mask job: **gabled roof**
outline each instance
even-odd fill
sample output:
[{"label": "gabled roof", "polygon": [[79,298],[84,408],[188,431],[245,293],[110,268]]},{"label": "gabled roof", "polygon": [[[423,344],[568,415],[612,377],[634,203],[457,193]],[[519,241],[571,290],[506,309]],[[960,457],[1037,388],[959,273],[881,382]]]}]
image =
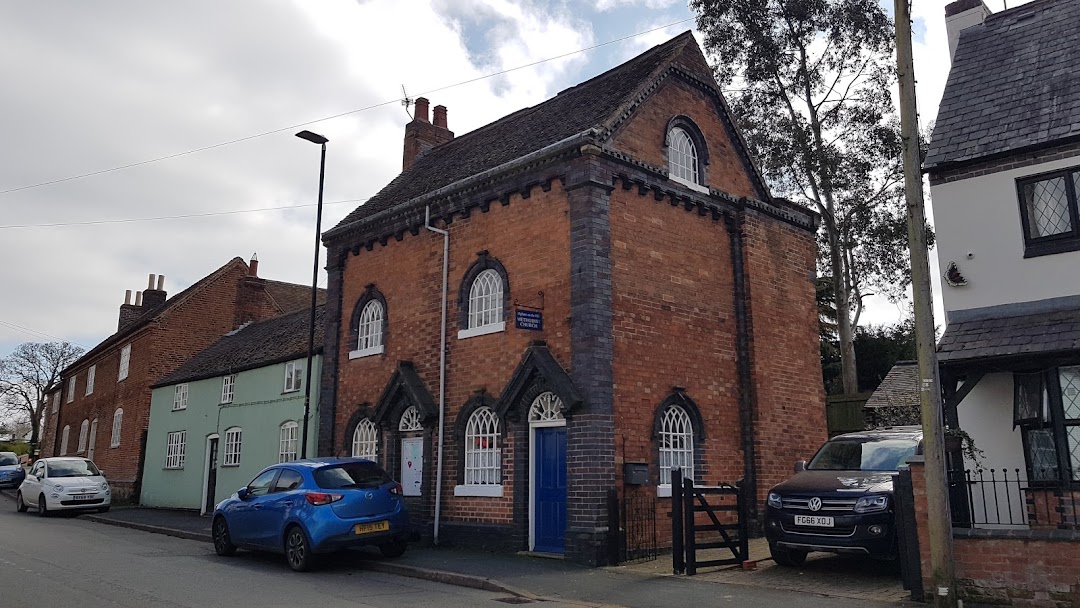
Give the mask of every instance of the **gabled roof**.
[{"label": "gabled roof", "polygon": [[967,162],[990,156],[1001,155],[1080,137],[1080,70],[1075,69],[1076,56],[1080,56],[1080,3],[1075,0],[1038,0],[988,16],[984,24],[963,30],[959,38],[952,66],[941,101],[929,150],[923,165],[925,170],[932,171],[949,164]]},{"label": "gabled roof", "polygon": [[[174,372],[160,381],[154,388],[231,374],[292,360],[306,356],[310,317],[309,308],[265,321],[248,325],[223,337],[207,348],[189,359]],[[315,322],[315,353],[321,353],[323,344],[324,307],[316,307]]]},{"label": "gabled roof", "polygon": [[[536,106],[523,109],[432,149],[423,155],[379,192],[343,219],[337,226],[326,233],[326,238],[333,238],[347,227],[388,209],[574,137],[594,130],[603,137],[658,77],[675,62],[689,45],[697,46],[691,32],[687,32],[589,80],[561,92],[555,97]],[[736,130],[733,143],[748,160],[743,144]],[[755,174],[756,183],[766,192],[764,184]],[[700,61],[708,69],[703,57]]]},{"label": "gabled roof", "polygon": [[864,407],[920,407],[920,399],[918,366],[915,361],[898,361],[889,371],[886,376],[864,405]]}]

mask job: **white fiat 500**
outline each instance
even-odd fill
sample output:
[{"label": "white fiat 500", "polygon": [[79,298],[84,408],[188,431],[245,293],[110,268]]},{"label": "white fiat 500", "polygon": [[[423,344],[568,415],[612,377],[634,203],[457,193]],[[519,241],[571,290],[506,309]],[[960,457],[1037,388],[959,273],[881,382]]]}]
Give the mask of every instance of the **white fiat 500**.
[{"label": "white fiat 500", "polygon": [[111,490],[103,474],[92,461],[84,458],[68,457],[41,458],[35,463],[18,489],[17,500],[17,510],[22,513],[34,507],[39,515],[45,516],[51,512],[76,510],[106,512],[111,507]]}]

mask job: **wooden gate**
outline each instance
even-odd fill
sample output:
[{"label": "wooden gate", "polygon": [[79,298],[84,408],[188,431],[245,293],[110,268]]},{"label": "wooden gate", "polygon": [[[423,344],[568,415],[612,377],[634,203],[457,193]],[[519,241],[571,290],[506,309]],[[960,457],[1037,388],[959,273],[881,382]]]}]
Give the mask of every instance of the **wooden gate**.
[{"label": "wooden gate", "polygon": [[[745,509],[748,503],[741,485],[722,484],[711,487],[697,487],[692,479],[683,479],[680,469],[674,469],[671,474],[672,488],[673,572],[679,574],[696,575],[698,567],[742,564],[748,560],[748,544],[749,536]],[[698,555],[704,551],[713,551],[711,555]],[[732,557],[725,557],[729,551]]]}]

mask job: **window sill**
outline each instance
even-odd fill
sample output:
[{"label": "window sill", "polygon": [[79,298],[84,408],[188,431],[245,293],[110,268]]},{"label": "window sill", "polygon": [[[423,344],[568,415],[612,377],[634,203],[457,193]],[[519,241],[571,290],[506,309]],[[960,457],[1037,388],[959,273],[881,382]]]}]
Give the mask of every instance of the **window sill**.
[{"label": "window sill", "polygon": [[180,411],[184,411],[188,408],[184,407],[180,407],[182,408],[173,408],[171,411],[175,412]]},{"label": "window sill", "polygon": [[185,468],[181,466],[179,467],[163,467],[163,470],[168,471],[173,471],[182,470]]},{"label": "window sill", "polygon": [[1054,239],[1043,241],[1026,243],[1024,255],[1025,259],[1075,251],[1080,250],[1080,239],[1075,236]]},{"label": "window sill", "polygon": [[669,174],[669,179],[689,188],[692,190],[708,195],[710,191],[708,187],[700,184],[695,183],[685,179],[678,177]]},{"label": "window sill", "polygon": [[349,351],[349,359],[352,360],[377,355],[384,353],[384,345],[379,345],[379,346],[358,350]]},{"label": "window sill", "polygon": [[233,468],[238,467],[241,465],[238,463],[234,463],[236,464],[223,464],[220,466],[225,467]]},{"label": "window sill", "polygon": [[660,485],[656,487],[657,493],[657,498],[670,498],[672,495],[672,488],[670,484],[666,485]]},{"label": "window sill", "polygon": [[470,497],[503,497],[503,485],[456,485],[454,491],[454,496]]},{"label": "window sill", "polygon": [[457,336],[459,340],[490,334],[497,333],[505,331],[505,321],[475,328],[471,328],[459,331]]}]

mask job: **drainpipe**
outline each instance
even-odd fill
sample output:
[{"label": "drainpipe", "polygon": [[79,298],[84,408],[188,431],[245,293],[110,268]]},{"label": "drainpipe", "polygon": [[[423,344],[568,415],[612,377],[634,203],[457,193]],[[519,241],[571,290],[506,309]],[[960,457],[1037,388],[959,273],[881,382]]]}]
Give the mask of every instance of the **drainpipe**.
[{"label": "drainpipe", "polygon": [[430,206],[425,206],[425,228],[443,237],[442,293],[441,304],[440,364],[439,379],[439,411],[437,461],[433,539],[435,545],[439,545],[439,533],[441,517],[441,500],[443,467],[445,404],[446,388],[446,349],[447,319],[448,277],[449,231],[434,228],[430,224]]}]

